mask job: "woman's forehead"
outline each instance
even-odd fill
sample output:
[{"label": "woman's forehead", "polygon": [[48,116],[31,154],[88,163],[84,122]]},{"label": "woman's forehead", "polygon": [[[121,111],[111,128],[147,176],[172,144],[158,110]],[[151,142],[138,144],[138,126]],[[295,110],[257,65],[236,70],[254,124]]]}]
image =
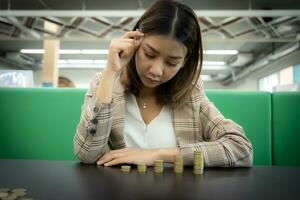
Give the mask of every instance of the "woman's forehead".
[{"label": "woman's forehead", "polygon": [[143,46],[144,46],[153,51],[156,53],[159,53],[168,54],[170,58],[171,57],[175,59],[182,58],[186,55],[187,49],[184,44],[169,36],[159,35],[148,35],[150,36],[145,36],[145,38],[143,40]]}]

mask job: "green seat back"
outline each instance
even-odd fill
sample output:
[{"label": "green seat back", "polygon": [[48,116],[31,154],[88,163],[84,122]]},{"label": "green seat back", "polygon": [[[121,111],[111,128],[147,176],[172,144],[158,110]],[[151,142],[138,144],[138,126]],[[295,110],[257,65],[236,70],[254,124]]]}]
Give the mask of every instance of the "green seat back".
[{"label": "green seat back", "polygon": [[209,89],[206,93],[209,98],[216,106],[222,113],[225,117],[233,120],[243,127],[246,135],[252,143],[254,152],[254,165],[272,165],[271,144],[271,94],[266,92],[248,92],[226,91],[209,91]]},{"label": "green seat back", "polygon": [[73,138],[80,115],[80,109],[83,101],[85,90],[42,88],[33,88],[29,89],[17,88],[0,88],[0,158],[13,158],[36,159],[71,160],[75,159],[73,152]]},{"label": "green seat back", "polygon": [[273,164],[278,165],[300,165],[300,92],[277,92],[272,94],[272,98],[273,106],[272,104],[273,116]]}]

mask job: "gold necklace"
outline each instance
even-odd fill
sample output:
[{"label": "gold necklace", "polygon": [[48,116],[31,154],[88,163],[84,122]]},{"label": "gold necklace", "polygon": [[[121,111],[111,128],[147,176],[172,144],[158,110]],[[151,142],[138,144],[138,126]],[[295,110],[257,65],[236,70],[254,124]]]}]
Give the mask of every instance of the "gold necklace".
[{"label": "gold necklace", "polygon": [[143,102],[143,109],[146,109],[147,107],[147,106],[146,102]]}]

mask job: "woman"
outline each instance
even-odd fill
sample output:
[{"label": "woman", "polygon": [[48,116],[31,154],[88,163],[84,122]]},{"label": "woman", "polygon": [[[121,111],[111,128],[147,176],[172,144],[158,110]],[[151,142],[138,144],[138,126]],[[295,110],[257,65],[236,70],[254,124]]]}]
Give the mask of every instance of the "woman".
[{"label": "woman", "polygon": [[203,154],[205,167],[219,166],[223,167],[252,166],[253,155],[251,142],[246,138],[241,127],[232,121],[225,118],[206,97],[200,77],[203,53],[200,28],[195,13],[187,6],[179,2],[162,0],[154,3],[137,22],[133,30],[126,33],[119,39],[113,39],[110,44],[107,65],[103,72],[97,74],[91,83],[90,87],[86,94],[81,116],[74,139],[74,151],[76,155],[82,162],[108,166],[125,163],[153,165],[155,159],[161,159],[167,162],[173,162],[175,155],[182,154],[184,165],[193,165],[193,150],[200,150]]}]

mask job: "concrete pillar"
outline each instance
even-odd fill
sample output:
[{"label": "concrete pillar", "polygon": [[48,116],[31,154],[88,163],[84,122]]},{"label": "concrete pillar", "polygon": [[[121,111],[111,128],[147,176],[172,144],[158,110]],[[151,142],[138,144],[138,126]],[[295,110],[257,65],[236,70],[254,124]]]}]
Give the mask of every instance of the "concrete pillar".
[{"label": "concrete pillar", "polygon": [[[57,87],[58,83],[58,78],[59,74],[58,67],[59,56],[60,42],[58,39],[54,38],[49,38],[47,34],[44,34],[43,48],[44,48],[43,60],[43,64],[42,83],[43,87]],[[47,22],[44,23],[44,28],[51,32],[56,33],[58,30],[57,26],[50,22],[45,21]]]},{"label": "concrete pillar", "polygon": [[43,43],[44,49],[45,51],[43,57],[43,64],[42,83],[43,87],[57,87],[58,81],[58,65],[59,55],[58,50],[59,52],[60,41],[56,39],[45,39]]}]

